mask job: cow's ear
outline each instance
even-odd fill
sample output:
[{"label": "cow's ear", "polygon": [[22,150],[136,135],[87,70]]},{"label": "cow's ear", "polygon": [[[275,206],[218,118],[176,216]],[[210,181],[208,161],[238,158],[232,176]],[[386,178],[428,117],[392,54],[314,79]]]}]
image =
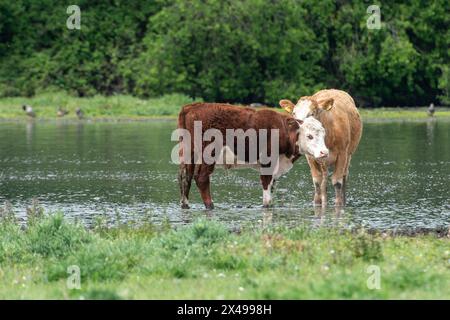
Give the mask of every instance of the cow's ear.
[{"label": "cow's ear", "polygon": [[290,113],[292,113],[294,109],[295,105],[290,100],[284,99],[279,102],[279,103],[282,108],[286,111]]},{"label": "cow's ear", "polygon": [[300,121],[293,118],[289,118],[287,121],[287,124],[290,129],[298,129],[299,127],[303,122],[304,121]]},{"label": "cow's ear", "polygon": [[334,104],[334,99],[332,98],[331,98],[318,102],[319,108],[323,110],[328,111],[333,108]]}]

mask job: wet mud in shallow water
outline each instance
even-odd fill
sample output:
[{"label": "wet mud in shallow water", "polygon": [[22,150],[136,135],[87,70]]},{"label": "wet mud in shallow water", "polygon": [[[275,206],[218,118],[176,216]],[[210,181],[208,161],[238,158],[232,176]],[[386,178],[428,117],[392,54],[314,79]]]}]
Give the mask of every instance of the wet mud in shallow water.
[{"label": "wet mud in shallow water", "polygon": [[337,226],[345,228],[365,228],[372,230],[406,234],[424,233],[432,231],[444,234],[450,223],[450,123],[433,121],[425,122],[398,122],[366,123],[360,146],[353,158],[348,189],[348,207],[338,211],[333,207],[334,195],[329,184],[329,206],[324,212],[312,206],[313,187],[306,159],[300,159],[289,173],[280,179],[274,195],[274,208],[268,211],[261,208],[261,193],[258,173],[250,169],[224,171],[219,168],[213,175],[212,193],[216,210],[205,212],[196,188],[191,189],[191,210],[181,210],[179,206],[179,189],[177,183],[178,166],[170,163],[171,151],[176,142],[170,142],[170,134],[177,124],[173,121],[153,121],[138,123],[2,123],[0,130],[0,202],[10,201],[16,214],[23,219],[34,197],[48,211],[60,211],[70,218],[77,218],[89,224],[100,216],[110,220],[137,221],[148,218],[157,223],[167,220],[176,225],[189,223],[194,216],[207,214],[227,223],[233,230],[244,224],[277,224],[291,226],[307,223],[313,226]]}]

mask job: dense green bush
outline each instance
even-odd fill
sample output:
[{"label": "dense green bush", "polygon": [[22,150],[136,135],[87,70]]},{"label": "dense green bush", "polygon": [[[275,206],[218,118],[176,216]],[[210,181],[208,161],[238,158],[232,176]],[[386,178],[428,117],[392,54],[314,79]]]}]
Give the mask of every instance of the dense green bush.
[{"label": "dense green bush", "polygon": [[66,25],[68,4],[64,1],[42,0],[0,1],[0,96],[32,95],[41,91],[62,89],[80,96],[89,96],[97,94],[130,94],[142,97],[153,97],[168,93],[181,93],[210,101],[263,102],[274,104],[281,98],[296,98],[326,87],[334,87],[348,90],[362,105],[421,105],[433,102],[449,103],[449,84],[450,2],[442,0],[430,2],[419,0],[381,3],[382,29],[369,31],[366,24],[368,3],[360,1],[266,0],[219,0],[93,1],[81,0],[77,2],[81,9],[81,30],[67,30]]}]

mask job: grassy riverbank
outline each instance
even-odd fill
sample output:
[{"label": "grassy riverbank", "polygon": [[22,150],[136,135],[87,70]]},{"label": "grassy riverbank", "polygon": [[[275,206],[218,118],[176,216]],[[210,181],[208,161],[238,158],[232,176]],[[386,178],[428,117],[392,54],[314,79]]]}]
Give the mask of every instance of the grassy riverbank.
[{"label": "grassy riverbank", "polygon": [[[199,217],[192,225],[175,230],[168,225],[158,226],[148,223],[138,226],[123,225],[109,228],[100,221],[91,229],[64,220],[61,215],[34,217],[26,227],[21,227],[4,209],[0,225],[0,299],[22,298],[71,299],[125,299],[142,298],[175,299],[194,298],[256,299],[345,298],[415,298],[450,299],[449,275],[450,261],[449,239],[430,235],[421,235],[416,237],[372,235],[362,231],[353,233],[335,229],[300,227],[289,229],[275,227],[247,226],[237,233],[229,232],[224,225]],[[68,289],[68,266],[79,266],[81,273],[81,289]],[[373,276],[379,266],[380,274],[380,289],[368,289],[367,282],[376,285]]]},{"label": "grassy riverbank", "polygon": [[[36,114],[38,119],[48,120],[57,119],[57,110],[60,106],[69,111],[69,114],[63,119],[76,119],[75,111],[78,107],[82,109],[87,119],[96,120],[142,120],[158,118],[175,118],[180,110],[181,106],[193,102],[190,98],[177,94],[168,95],[158,98],[144,100],[130,96],[113,96],[109,97],[101,96],[97,96],[86,98],[79,98],[70,96],[64,93],[45,93],[29,98],[16,97],[8,98],[0,98],[0,119],[7,120],[24,121],[28,118],[20,107],[24,104],[28,104],[32,106]],[[426,108],[393,108],[359,109],[364,120],[373,120],[393,119],[400,120],[414,120],[427,119]],[[436,119],[450,119],[450,108],[438,108],[436,114]]]},{"label": "grassy riverbank", "polygon": [[132,120],[158,118],[175,118],[182,106],[193,101],[186,96],[177,94],[167,95],[163,97],[145,100],[130,96],[120,96],[122,95],[108,97],[102,96],[97,96],[86,98],[73,97],[63,93],[46,93],[30,98],[23,98],[19,97],[5,98],[0,98],[0,119],[24,120],[28,119],[21,107],[24,103],[32,106],[37,119],[43,119],[48,120],[57,118],[57,110],[60,106],[70,112],[63,119],[77,119],[75,112],[77,108],[81,109],[87,119],[100,120],[117,119]]}]

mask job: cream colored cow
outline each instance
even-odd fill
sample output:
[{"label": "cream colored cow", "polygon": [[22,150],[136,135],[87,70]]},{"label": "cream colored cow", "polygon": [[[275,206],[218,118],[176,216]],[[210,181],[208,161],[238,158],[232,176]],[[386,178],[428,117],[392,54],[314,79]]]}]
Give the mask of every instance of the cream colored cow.
[{"label": "cream colored cow", "polygon": [[328,167],[331,166],[335,168],[332,176],[332,183],[335,187],[336,199],[336,206],[343,206],[346,202],[346,196],[345,192],[348,179],[350,162],[353,154],[356,150],[362,134],[362,122],[360,116],[353,99],[349,94],[344,91],[333,89],[319,91],[312,96],[304,96],[295,104],[288,100],[280,100],[280,106],[293,115],[296,119],[301,120],[311,116],[319,120],[322,124],[326,132],[325,143],[329,150],[329,156],[323,160],[317,160],[307,155],[308,163],[310,167],[315,189],[314,202],[317,205],[327,206],[327,181]]}]

